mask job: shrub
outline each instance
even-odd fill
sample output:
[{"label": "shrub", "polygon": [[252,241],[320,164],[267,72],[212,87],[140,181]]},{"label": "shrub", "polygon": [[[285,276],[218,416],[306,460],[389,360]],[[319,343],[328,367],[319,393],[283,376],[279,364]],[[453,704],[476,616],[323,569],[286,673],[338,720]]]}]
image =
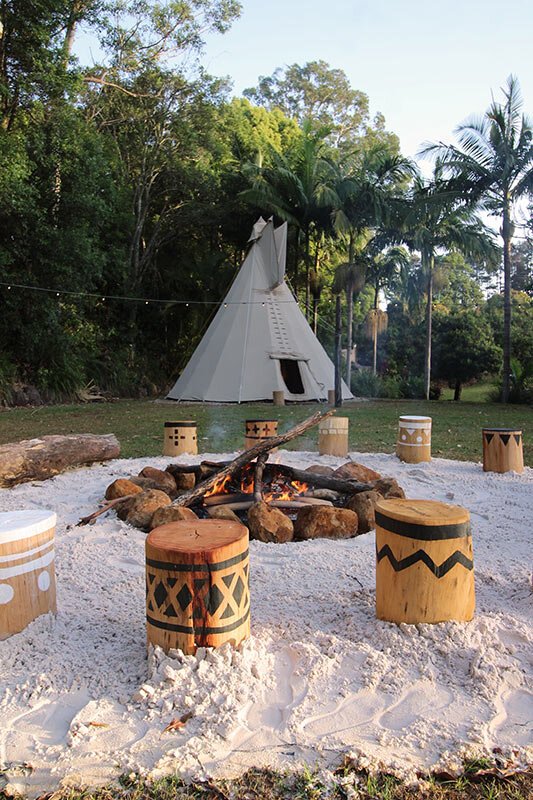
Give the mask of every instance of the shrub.
[{"label": "shrub", "polygon": [[385,397],[385,387],[383,379],[379,375],[375,375],[369,370],[360,370],[352,375],[351,388],[352,392],[355,396],[375,398]]}]

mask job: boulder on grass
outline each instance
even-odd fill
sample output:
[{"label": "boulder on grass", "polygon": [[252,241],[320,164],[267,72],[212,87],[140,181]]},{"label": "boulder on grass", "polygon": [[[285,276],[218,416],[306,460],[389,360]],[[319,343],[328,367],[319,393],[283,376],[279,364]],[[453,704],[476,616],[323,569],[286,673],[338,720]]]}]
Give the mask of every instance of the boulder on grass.
[{"label": "boulder on grass", "polygon": [[313,505],[299,510],[294,526],[294,540],[305,540],[318,538],[339,539],[351,538],[357,535],[358,529],[358,516],[353,510],[337,508],[330,506],[319,506]]},{"label": "boulder on grass", "polygon": [[359,463],[351,461],[353,462],[347,462],[337,469],[334,473],[334,477],[345,480],[350,480],[365,483],[369,483],[380,479],[381,475],[377,472]]},{"label": "boulder on grass", "polygon": [[190,508],[171,505],[169,506],[161,507],[156,509],[152,516],[150,524],[150,530],[165,524],[177,521],[193,521],[198,520],[197,515]]},{"label": "boulder on grass", "polygon": [[372,485],[373,490],[379,493],[383,498],[405,498],[405,492],[394,478],[386,477],[376,481]]},{"label": "boulder on grass", "polygon": [[170,473],[153,467],[148,466],[143,468],[139,474],[139,477],[147,478],[157,484],[157,488],[165,492],[171,496],[175,493],[177,487],[175,479]]},{"label": "boulder on grass", "polygon": [[379,493],[375,491],[368,491],[355,494],[351,496],[347,503],[347,507],[358,515],[358,534],[366,533],[375,528],[375,506],[377,502],[381,497]]},{"label": "boulder on grass", "polygon": [[248,511],[248,523],[250,531],[250,538],[265,542],[285,543],[292,540],[294,531],[292,521],[279,509],[271,507],[266,503],[261,501],[252,505]]},{"label": "boulder on grass", "polygon": [[105,498],[108,500],[114,500],[126,496],[141,493],[143,489],[128,479],[123,478],[119,478],[108,486],[105,493]]},{"label": "boulder on grass", "polygon": [[126,522],[134,526],[143,530],[149,530],[153,514],[158,509],[170,505],[171,501],[169,496],[162,491],[150,489],[142,492],[127,502],[128,506]]}]

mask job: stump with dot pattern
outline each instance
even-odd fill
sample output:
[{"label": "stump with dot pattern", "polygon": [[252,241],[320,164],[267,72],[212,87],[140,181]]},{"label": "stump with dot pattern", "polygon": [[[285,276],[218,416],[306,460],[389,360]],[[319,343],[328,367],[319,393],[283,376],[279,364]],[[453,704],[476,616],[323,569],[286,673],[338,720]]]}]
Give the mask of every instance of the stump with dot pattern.
[{"label": "stump with dot pattern", "polygon": [[414,463],[427,462],[431,460],[431,429],[432,421],[431,417],[408,415],[404,415],[399,417],[398,437],[396,451],[397,456],[403,461],[407,463]]},{"label": "stump with dot pattern", "polygon": [[54,563],[55,553],[54,540],[56,520],[56,514],[47,510],[34,509],[0,513],[0,639],[6,638],[21,631],[37,617],[43,614],[56,611],[56,596]]}]

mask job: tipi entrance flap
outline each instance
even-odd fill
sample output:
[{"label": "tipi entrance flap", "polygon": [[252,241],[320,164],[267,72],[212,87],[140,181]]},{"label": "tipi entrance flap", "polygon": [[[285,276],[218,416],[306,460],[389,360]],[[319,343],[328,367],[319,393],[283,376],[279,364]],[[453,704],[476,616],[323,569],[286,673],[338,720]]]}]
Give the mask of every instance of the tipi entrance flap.
[{"label": "tipi entrance flap", "polygon": [[280,360],[284,359],[285,360],[305,361],[309,361],[309,357],[307,357],[301,353],[289,352],[285,353],[277,352],[272,352],[268,354],[271,359]]}]

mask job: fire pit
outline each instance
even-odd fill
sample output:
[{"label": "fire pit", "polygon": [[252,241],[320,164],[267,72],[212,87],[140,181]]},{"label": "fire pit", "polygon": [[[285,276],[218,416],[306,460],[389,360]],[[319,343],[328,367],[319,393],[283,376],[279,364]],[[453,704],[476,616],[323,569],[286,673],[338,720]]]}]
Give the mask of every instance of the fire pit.
[{"label": "fire pit", "polygon": [[180,520],[212,517],[244,522],[250,527],[250,537],[277,542],[318,537],[343,538],[366,532],[374,527],[374,507],[379,497],[404,497],[403,490],[391,479],[386,479],[364,466],[349,462],[337,470],[320,465],[303,470],[281,463],[267,463],[270,451],[295,437],[333,412],[318,413],[287,432],[255,445],[229,462],[203,461],[199,464],[171,464],[163,471],[146,466],[137,477],[117,479],[106,490],[107,505],[80,521],[84,525],[115,506],[120,518],[135,526],[148,531],[160,525]]}]

